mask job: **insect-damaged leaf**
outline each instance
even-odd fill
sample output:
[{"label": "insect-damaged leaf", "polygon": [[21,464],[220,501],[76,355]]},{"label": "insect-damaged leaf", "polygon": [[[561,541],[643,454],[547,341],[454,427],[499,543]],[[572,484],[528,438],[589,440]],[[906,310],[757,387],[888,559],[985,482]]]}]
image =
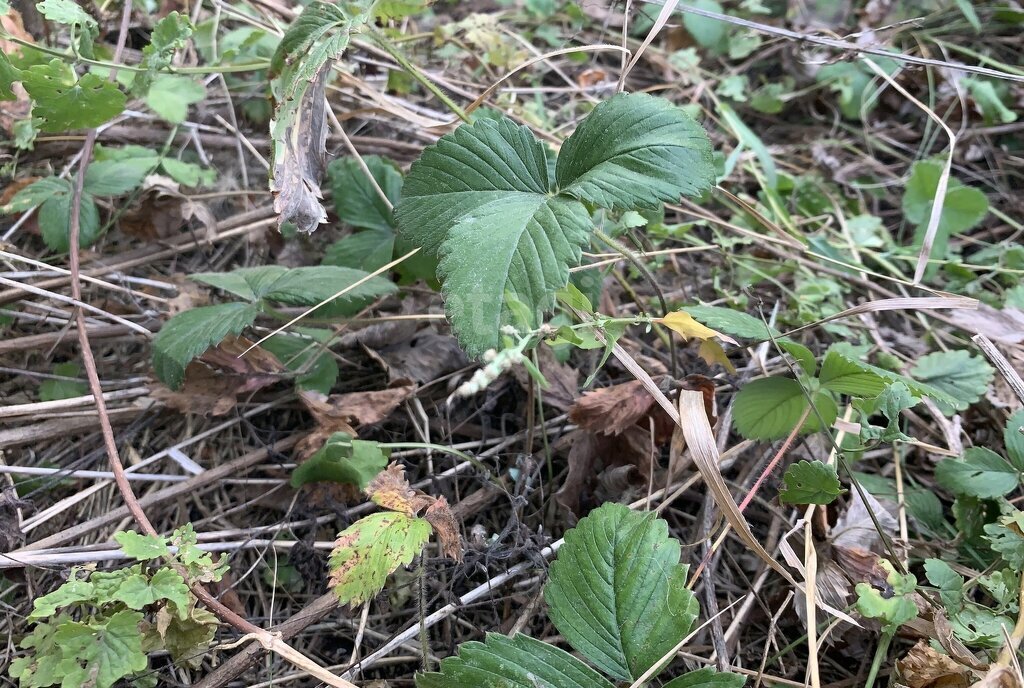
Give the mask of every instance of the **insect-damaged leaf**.
[{"label": "insect-damaged leaf", "polygon": [[388,575],[400,566],[409,563],[415,555],[419,553],[431,532],[431,526],[426,519],[413,517],[403,513],[389,511],[374,514],[359,520],[339,535],[329,561],[332,574],[330,584],[342,604],[359,605],[374,596],[382,589]]},{"label": "insect-damaged leaf", "polygon": [[327,217],[321,201],[320,181],[324,170],[326,131],[324,89],[332,61],[348,46],[351,28],[366,24],[370,2],[364,1],[333,4],[316,1],[307,6],[283,37],[271,61],[272,88],[276,108],[270,126],[273,145],[273,162],[270,190],[275,193],[275,209],[280,215],[280,223],[293,222],[300,231],[311,232]]}]

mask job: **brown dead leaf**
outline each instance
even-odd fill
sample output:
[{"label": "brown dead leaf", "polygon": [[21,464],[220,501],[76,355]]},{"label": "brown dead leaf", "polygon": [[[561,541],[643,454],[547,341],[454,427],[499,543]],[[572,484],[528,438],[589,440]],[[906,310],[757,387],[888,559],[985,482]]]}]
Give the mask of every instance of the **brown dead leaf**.
[{"label": "brown dead leaf", "polygon": [[355,427],[373,425],[383,421],[405,401],[414,395],[416,387],[412,384],[376,391],[359,392],[326,396],[313,391],[305,391],[299,394],[319,425],[333,425],[339,422]]},{"label": "brown dead leaf", "polygon": [[[539,368],[548,383],[548,387],[540,390],[542,400],[545,404],[562,412],[568,411],[575,401],[578,395],[579,383],[579,373],[572,367],[558,361],[550,347],[542,346],[537,349],[538,354]],[[513,376],[524,390],[528,388],[530,377],[529,373],[524,366],[517,366],[512,369]]]},{"label": "brown dead leaf", "polygon": [[365,494],[375,503],[382,507],[412,516],[417,514],[420,510],[434,505],[437,500],[412,488],[405,477],[404,469],[399,463],[391,463],[386,469],[373,478],[364,490]]},{"label": "brown dead leaf", "polygon": [[171,238],[189,227],[201,236],[209,238],[216,234],[216,218],[211,210],[204,204],[190,199],[179,191],[179,184],[166,176],[150,175],[144,181],[138,200],[122,212],[118,221],[119,229],[129,235],[149,241]]},{"label": "brown dead leaf", "polygon": [[441,334],[429,329],[425,329],[406,337],[391,340],[388,345],[376,348],[374,352],[386,370],[390,381],[407,380],[423,384],[431,382],[467,366],[470,362],[454,337],[448,334]]},{"label": "brown dead leaf", "polygon": [[897,671],[902,682],[909,688],[965,688],[971,684],[969,671],[951,658],[936,651],[926,641],[920,641],[902,659],[897,660]]},{"label": "brown dead leaf", "polygon": [[655,420],[656,442],[660,444],[670,439],[674,428],[673,422],[661,408],[656,406],[653,398],[640,381],[631,381],[586,393],[569,409],[569,419],[580,427],[597,433],[617,435],[636,425],[646,429],[649,416]]},{"label": "brown dead leaf", "polygon": [[198,361],[194,361],[187,366],[183,385],[176,391],[161,385],[154,385],[152,397],[180,413],[216,417],[225,415],[235,407],[239,396],[251,393],[283,380],[284,367],[271,353],[257,347],[243,356],[239,355],[252,344],[244,337],[229,338],[216,347],[206,352]]},{"label": "brown dead leaf", "polygon": [[637,426],[633,426],[616,435],[607,435],[580,429],[571,433],[564,438],[563,443],[569,445],[568,462],[568,473],[562,486],[555,495],[556,501],[579,519],[604,501],[613,500],[621,501],[625,497],[642,494],[647,488],[654,468],[654,464],[649,431]]},{"label": "brown dead leaf", "polygon": [[424,517],[432,526],[440,544],[443,556],[459,561],[462,561],[462,545],[458,526],[453,513],[445,497],[438,497],[434,503],[427,507]]},{"label": "brown dead leaf", "polygon": [[577,77],[577,82],[580,87],[585,89],[606,82],[610,80],[608,72],[600,68],[589,68],[582,71]]}]

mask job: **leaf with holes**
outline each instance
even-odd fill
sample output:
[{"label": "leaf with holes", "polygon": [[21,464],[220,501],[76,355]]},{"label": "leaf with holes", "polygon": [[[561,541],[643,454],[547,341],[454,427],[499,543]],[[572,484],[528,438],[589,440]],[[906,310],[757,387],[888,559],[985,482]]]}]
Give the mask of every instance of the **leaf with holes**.
[{"label": "leaf with holes", "polygon": [[20,78],[25,90],[33,99],[32,117],[38,120],[38,129],[48,132],[58,132],[76,129],[96,127],[112,119],[124,110],[126,96],[113,84],[93,73],[86,73],[79,77],[71,67],[57,58],[48,63],[34,65],[20,72]]},{"label": "leaf with holes", "polygon": [[613,688],[613,684],[571,654],[541,641],[520,634],[510,637],[488,632],[484,642],[471,641],[461,644],[458,655],[441,660],[440,672],[416,675],[416,688],[480,688],[485,685],[506,688]]},{"label": "leaf with holes", "polygon": [[837,472],[834,466],[816,460],[814,461],[800,461],[789,466],[783,477],[785,487],[780,493],[779,497],[781,502],[806,505],[811,504],[824,505],[829,504],[833,501],[844,491],[841,487]]},{"label": "leaf with holes", "polygon": [[372,598],[383,588],[388,575],[400,566],[407,564],[421,551],[432,530],[428,520],[393,511],[374,514],[361,519],[339,534],[329,560],[331,573],[330,584],[341,604],[349,604],[355,607]]},{"label": "leaf with holes", "polygon": [[687,566],[679,564],[680,544],[668,536],[668,524],[651,513],[637,513],[620,504],[606,504],[592,512],[567,533],[557,560],[551,566],[549,581],[544,591],[551,621],[570,644],[599,669],[618,680],[634,681],[664,657],[689,631],[698,611],[697,601],[686,587]]}]

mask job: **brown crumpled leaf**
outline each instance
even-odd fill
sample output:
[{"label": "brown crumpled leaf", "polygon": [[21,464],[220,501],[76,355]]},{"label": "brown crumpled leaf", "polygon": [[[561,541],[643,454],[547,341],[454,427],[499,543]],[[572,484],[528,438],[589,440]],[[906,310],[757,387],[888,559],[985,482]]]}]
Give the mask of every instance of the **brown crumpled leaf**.
[{"label": "brown crumpled leaf", "polygon": [[373,478],[364,490],[365,494],[375,503],[382,507],[414,516],[420,511],[433,505],[436,499],[422,492],[418,492],[411,487],[404,475],[404,467],[397,463],[391,463],[386,469]]},{"label": "brown crumpled leaf", "polygon": [[326,163],[326,118],[325,84],[334,60],[327,60],[318,69],[302,93],[300,103],[280,142],[276,144],[275,157],[270,189],[275,195],[274,208],[280,215],[279,226],[291,221],[300,232],[310,233],[327,220],[327,214],[322,202],[321,180]]},{"label": "brown crumpled leaf", "polygon": [[0,490],[0,551],[7,552],[12,551],[24,543],[25,537],[19,526],[18,509],[29,509],[33,504],[28,501],[19,499],[14,487],[5,487]]},{"label": "brown crumpled leaf", "polygon": [[235,407],[239,396],[254,392],[283,380],[286,369],[277,358],[265,350],[257,347],[242,356],[241,354],[252,345],[251,341],[243,337],[229,337],[216,347],[209,350],[186,367],[184,384],[177,390],[172,390],[162,385],[155,385],[151,396],[164,404],[184,414],[218,416],[225,415]]},{"label": "brown crumpled leaf", "polygon": [[674,423],[655,401],[639,381],[631,381],[585,393],[569,410],[569,419],[582,428],[604,434],[619,435],[636,424],[643,428],[648,428],[648,417],[654,418],[657,444],[661,444],[671,439]]},{"label": "brown crumpled leaf", "polygon": [[442,496],[426,509],[424,517],[432,526],[440,544],[443,556],[459,561],[462,561],[462,544],[457,522],[447,500]]},{"label": "brown crumpled leaf", "polygon": [[897,661],[897,671],[901,682],[909,688],[966,688],[971,685],[970,672],[950,657],[937,652],[924,640],[917,643],[905,656]]},{"label": "brown crumpled leaf", "polygon": [[217,234],[217,219],[206,204],[192,200],[179,191],[180,185],[168,177],[160,175],[149,175],[143,182],[138,200],[122,212],[117,224],[124,233],[146,240],[157,240],[170,238],[187,228],[203,230],[197,233],[210,239]]},{"label": "brown crumpled leaf", "polygon": [[618,435],[602,434],[581,429],[568,434],[562,442],[569,445],[568,464],[568,473],[562,486],[555,494],[556,501],[578,518],[584,515],[604,501],[621,499],[635,490],[637,495],[647,490],[654,466],[649,431],[633,425]]},{"label": "brown crumpled leaf", "polygon": [[300,395],[319,423],[324,418],[340,419],[353,426],[366,426],[382,422],[404,402],[414,395],[417,386],[410,384],[376,391],[358,392],[325,396],[316,392],[304,391]]},{"label": "brown crumpled leaf", "polygon": [[887,537],[895,536],[898,528],[898,521],[881,502],[868,492],[864,492],[866,499],[862,499],[860,490],[853,490],[850,503],[845,512],[841,514],[831,532],[831,543],[838,566],[854,581],[873,581],[874,577],[881,576],[880,580],[884,581],[887,574],[877,566],[878,555],[883,552],[882,542],[871,518],[872,513]]}]

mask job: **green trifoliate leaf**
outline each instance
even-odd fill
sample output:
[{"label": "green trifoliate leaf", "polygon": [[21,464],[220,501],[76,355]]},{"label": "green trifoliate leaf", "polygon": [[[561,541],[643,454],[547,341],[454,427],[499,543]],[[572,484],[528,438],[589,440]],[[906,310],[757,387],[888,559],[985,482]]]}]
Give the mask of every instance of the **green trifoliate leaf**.
[{"label": "green trifoliate leaf", "polygon": [[711,188],[715,180],[710,142],[702,127],[669,101],[644,94],[619,94],[599,104],[583,121],[562,147],[556,165],[556,183],[563,193],[608,209],[658,208],[664,202],[677,202],[680,195],[697,196]]},{"label": "green trifoliate leaf", "polygon": [[579,264],[590,230],[590,215],[580,202],[550,194],[546,151],[527,129],[506,120],[484,120],[460,128],[425,151],[409,172],[396,213],[400,235],[429,253],[441,256],[438,273],[452,326],[466,350],[475,356],[500,347],[499,329],[513,321],[510,305],[512,298],[538,311],[552,307],[555,291],[568,283],[570,266]]},{"label": "green trifoliate leaf", "polygon": [[683,675],[665,684],[664,688],[741,688],[746,682],[746,676],[729,672],[719,672],[711,668],[702,668]]},{"label": "green trifoliate leaf", "polygon": [[281,222],[293,222],[300,231],[311,232],[326,219],[326,211],[321,203],[320,180],[324,170],[326,153],[325,85],[332,62],[348,46],[351,30],[368,22],[371,2],[365,0],[333,4],[316,0],[307,6],[284,35],[271,61],[271,89],[276,106],[270,126],[273,157],[270,190],[276,194],[275,210],[281,214]]},{"label": "green trifoliate leaf", "polygon": [[[734,419],[739,433],[748,439],[769,440],[785,437],[796,427],[808,406],[807,397],[798,380],[774,376],[749,382],[737,393],[733,408]],[[822,429],[819,415],[828,427],[835,421],[839,412],[834,401],[826,392],[819,392],[813,396],[815,407],[807,415],[800,429],[800,433],[815,432]]]},{"label": "green trifoliate leaf", "polygon": [[140,534],[134,531],[116,532],[113,537],[121,547],[125,555],[135,560],[144,561],[170,556],[170,551],[164,539],[159,537]]},{"label": "green trifoliate leaf", "polygon": [[330,585],[343,605],[349,604],[355,607],[372,598],[383,588],[388,575],[400,566],[410,563],[413,557],[420,553],[432,530],[429,522],[424,519],[393,511],[387,511],[364,517],[339,534],[329,560],[331,574]]},{"label": "green trifoliate leaf", "polygon": [[1004,458],[984,447],[973,447],[964,451],[963,459],[945,459],[936,464],[935,475],[940,485],[959,495],[965,495],[983,498],[991,498],[1003,496],[1018,488],[1021,473]]},{"label": "green trifoliate leaf", "polygon": [[630,681],[637,679],[668,652],[686,635],[698,613],[698,602],[685,586],[687,567],[679,564],[680,548],[678,541],[669,537],[667,523],[651,513],[637,513],[620,504],[605,504],[580,521],[577,527],[566,533],[565,542],[551,568],[549,581],[544,590],[551,621],[570,644],[603,672],[619,680]]},{"label": "green trifoliate leaf", "polygon": [[966,410],[970,405],[978,401],[985,392],[994,375],[994,370],[982,357],[973,355],[966,350],[955,350],[929,354],[920,358],[911,371],[915,379],[943,391],[955,400],[954,404],[935,401],[947,416],[956,411]]},{"label": "green trifoliate leaf", "polygon": [[541,641],[519,634],[511,638],[496,633],[488,633],[484,642],[470,641],[460,646],[458,655],[441,660],[440,672],[416,675],[416,688],[479,688],[486,686],[505,688],[612,688],[613,684],[571,654]]},{"label": "green trifoliate leaf", "polygon": [[290,484],[296,488],[310,482],[330,481],[352,484],[363,490],[373,477],[387,467],[388,457],[376,441],[354,440],[348,433],[333,433],[323,447],[293,471]]},{"label": "green trifoliate leaf", "polygon": [[96,74],[88,73],[78,77],[71,68],[59,59],[55,59],[48,63],[35,65],[21,72],[21,82],[34,102],[32,114],[38,121],[39,129],[50,133],[99,126],[123,112],[127,97],[113,84]]},{"label": "green trifoliate leaf", "polygon": [[785,488],[780,493],[779,497],[782,502],[794,504],[810,504],[825,505],[831,503],[844,491],[841,487],[838,475],[834,466],[816,460],[814,461],[800,461],[789,466],[783,477]]},{"label": "green trifoliate leaf", "polygon": [[153,341],[153,367],[158,378],[171,389],[178,389],[184,381],[185,369],[191,361],[222,341],[229,335],[237,335],[254,322],[259,310],[257,305],[249,303],[227,303],[197,308],[179,313],[166,322]]}]

